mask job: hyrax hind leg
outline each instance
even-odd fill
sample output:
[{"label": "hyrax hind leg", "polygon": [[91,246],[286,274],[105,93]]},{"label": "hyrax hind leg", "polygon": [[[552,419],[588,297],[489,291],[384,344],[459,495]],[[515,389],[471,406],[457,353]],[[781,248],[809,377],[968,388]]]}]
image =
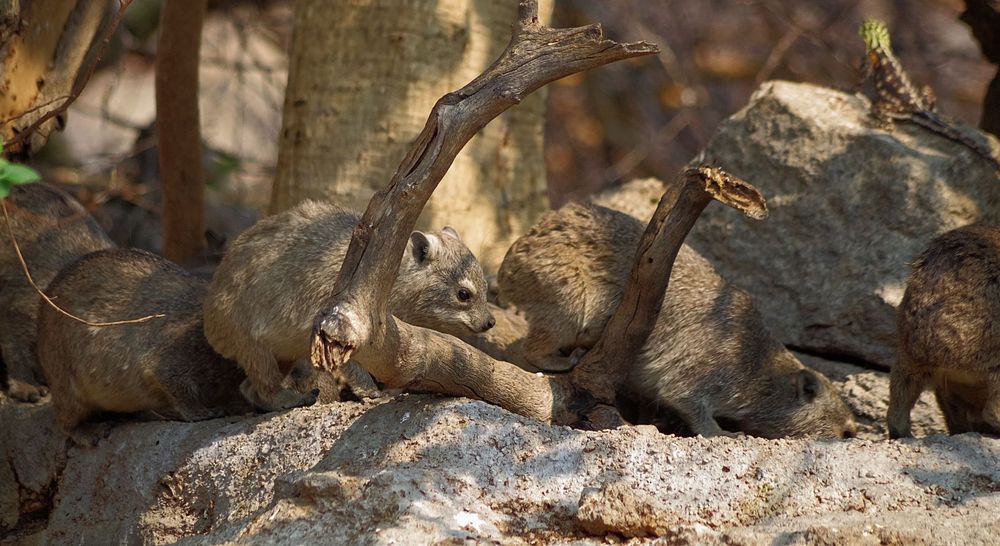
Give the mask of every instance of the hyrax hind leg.
[{"label": "hyrax hind leg", "polygon": [[12,343],[0,343],[0,353],[2,353],[3,363],[7,367],[8,385],[8,394],[17,401],[35,403],[49,392],[47,387],[38,384],[39,376],[35,372],[37,362],[34,350],[29,346],[22,343],[10,342]]},{"label": "hyrax hind leg", "polygon": [[1000,434],[1000,377],[995,376],[991,378],[991,384],[987,387],[991,390],[986,402],[982,414],[983,419],[993,430],[993,434]]},{"label": "hyrax hind leg", "polygon": [[209,408],[204,405],[199,394],[199,388],[195,377],[186,377],[182,374],[159,377],[154,374],[150,379],[157,385],[178,417],[184,421],[202,421],[221,417],[225,415],[224,408]]},{"label": "hyrax hind leg", "polygon": [[236,359],[247,375],[240,387],[241,393],[251,404],[264,411],[274,411],[315,404],[319,392],[315,389],[303,392],[292,387],[295,378],[286,378],[272,352],[260,343],[250,341],[242,346]]},{"label": "hyrax hind leg", "polygon": [[583,348],[574,348],[570,354],[563,355],[558,343],[559,339],[557,334],[553,334],[548,328],[531,325],[523,346],[524,358],[529,364],[539,370],[547,372],[567,372],[576,366],[587,351]]},{"label": "hyrax hind leg", "polygon": [[912,436],[911,427],[911,411],[923,390],[928,379],[926,375],[913,366],[904,354],[901,348],[899,359],[890,371],[890,390],[889,405],[887,413],[887,421],[889,436],[894,439]]}]

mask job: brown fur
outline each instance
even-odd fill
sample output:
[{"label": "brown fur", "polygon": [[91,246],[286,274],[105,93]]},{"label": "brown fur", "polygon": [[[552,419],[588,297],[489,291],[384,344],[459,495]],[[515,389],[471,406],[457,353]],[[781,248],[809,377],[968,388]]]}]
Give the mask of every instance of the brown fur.
[{"label": "brown fur", "polygon": [[[353,231],[360,219],[358,215],[328,203],[307,201],[294,208],[258,222],[234,241],[216,272],[205,302],[205,333],[212,346],[223,355],[237,361],[249,377],[240,390],[260,409],[272,410],[305,404],[299,388],[284,388],[278,363],[308,358],[313,321],[329,301]],[[413,232],[404,255],[389,303],[394,315],[409,323],[456,335],[484,331],[495,324],[486,304],[487,286],[479,263],[451,227],[432,233]],[[460,289],[470,297],[464,302],[459,299]]]},{"label": "brown fur", "polygon": [[[747,294],[724,281],[706,260],[685,245],[678,254],[658,320],[632,371],[627,395],[637,407],[652,406],[652,415],[639,411],[641,422],[661,422],[666,411],[678,414],[692,432],[706,436],[725,434],[719,420],[736,430],[763,437],[802,436],[842,437],[855,434],[853,417],[826,377],[805,367],[769,333]],[[543,369],[571,368],[583,350],[593,347],[621,298],[644,226],[631,216],[596,205],[572,204],[546,215],[510,249],[499,271],[501,301],[515,305],[526,317],[531,327],[524,345],[528,362]]]},{"label": "brown fur", "polygon": [[40,363],[50,386],[57,421],[69,432],[95,414],[106,412],[121,413],[150,412],[165,418],[193,421],[253,411],[238,391],[245,376],[235,363],[217,355],[204,338],[200,311],[207,283],[191,275],[173,263],[144,251],[114,249],[91,253],[63,269],[49,287],[49,292],[64,309],[93,323],[129,319],[162,313],[166,316],[141,323],[93,327],[71,319],[46,306],[40,310],[38,330]]},{"label": "brown fur", "polygon": [[[51,282],[61,268],[87,253],[114,246],[110,240],[80,204],[64,192],[43,182],[15,187],[5,201],[15,237],[34,280],[43,289]],[[28,282],[9,237],[6,223],[0,217],[0,310],[0,352],[8,380],[4,384],[11,397],[23,401],[34,402],[46,393],[36,354],[36,325],[41,299]]]},{"label": "brown fur", "polygon": [[956,229],[937,237],[915,261],[898,314],[899,358],[890,375],[889,433],[892,438],[911,436],[910,412],[924,387],[932,387],[945,417],[949,432],[953,434],[971,431],[1000,434],[1000,229],[977,225]]}]

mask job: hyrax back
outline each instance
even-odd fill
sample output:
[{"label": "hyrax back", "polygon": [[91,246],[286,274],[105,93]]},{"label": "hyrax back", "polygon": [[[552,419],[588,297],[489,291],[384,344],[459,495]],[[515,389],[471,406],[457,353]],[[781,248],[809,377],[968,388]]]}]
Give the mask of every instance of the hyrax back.
[{"label": "hyrax back", "polygon": [[68,432],[93,415],[104,412],[129,413],[149,411],[167,418],[191,421],[253,411],[238,391],[244,376],[236,364],[217,355],[204,338],[201,316],[202,301],[207,284],[169,261],[140,250],[112,249],[89,254],[63,269],[47,289],[63,309],[90,322],[108,322],[161,314],[165,316],[138,323],[93,327],[67,317],[48,306],[41,307],[38,326],[40,363],[49,384],[57,420]]},{"label": "hyrax back", "polygon": [[975,225],[953,230],[937,237],[915,261],[897,316],[898,334],[898,359],[890,374],[889,433],[891,437],[911,436],[910,412],[924,387],[933,387],[951,434],[971,431],[1000,434],[1000,228]]},{"label": "hyrax back", "polygon": [[[353,232],[360,219],[358,215],[328,203],[306,201],[283,213],[262,220],[239,236],[231,245],[215,273],[205,303],[205,333],[212,346],[223,355],[237,361],[249,377],[242,387],[245,396],[261,409],[270,410],[306,404],[299,390],[286,385],[278,364],[308,358],[313,321],[329,301]],[[450,227],[439,232],[411,234],[389,302],[394,315],[409,323],[456,335],[484,331],[495,323],[486,305],[487,286],[479,263]]]},{"label": "hyrax back", "polygon": [[[52,280],[61,268],[87,253],[114,246],[110,240],[81,205],[66,193],[44,183],[15,186],[5,201],[13,232],[32,276],[38,286],[44,289]],[[36,357],[36,327],[40,298],[25,277],[8,232],[6,223],[0,217],[0,333],[0,352],[9,377],[8,391],[13,398],[25,401],[36,401],[46,390],[38,385],[43,381]]]},{"label": "hyrax back", "polygon": [[[706,260],[687,246],[681,246],[656,325],[641,351],[629,380],[629,393],[663,410],[678,413],[694,433],[707,436],[724,434],[720,420],[737,430],[764,437],[816,435],[830,437],[852,436],[855,429],[852,415],[826,378],[807,368],[771,336],[746,293],[726,283]],[[525,344],[526,359],[535,363],[556,362],[571,351],[592,348],[621,299],[644,226],[632,216],[591,204],[571,204],[558,211],[547,213],[527,235],[516,241],[502,263],[499,278],[501,300],[513,304],[524,313],[530,328]]]}]

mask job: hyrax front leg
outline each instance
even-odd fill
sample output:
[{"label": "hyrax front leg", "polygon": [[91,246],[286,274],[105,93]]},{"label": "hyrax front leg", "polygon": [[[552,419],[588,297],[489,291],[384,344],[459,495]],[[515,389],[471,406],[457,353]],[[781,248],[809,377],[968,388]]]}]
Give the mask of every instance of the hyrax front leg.
[{"label": "hyrax front leg", "polygon": [[736,437],[737,434],[724,430],[720,427],[706,403],[693,400],[685,400],[675,405],[675,409],[687,423],[693,433],[702,436],[706,438],[719,436],[732,437]]},{"label": "hyrax front leg", "polygon": [[315,404],[318,394],[317,388],[304,393],[293,387],[294,379],[286,377],[281,371],[277,360],[268,348],[258,343],[248,342],[237,359],[247,376],[240,387],[241,394],[253,405],[263,411],[274,411]]},{"label": "hyrax front leg", "polygon": [[986,401],[982,414],[984,421],[994,429],[994,433],[1000,434],[1000,377],[993,377],[990,387],[990,394]]},{"label": "hyrax front leg", "polygon": [[889,407],[887,413],[887,421],[889,436],[894,439],[912,436],[911,427],[911,411],[923,390],[926,382],[926,377],[914,369],[907,359],[901,354],[897,362],[890,372],[890,388]]}]

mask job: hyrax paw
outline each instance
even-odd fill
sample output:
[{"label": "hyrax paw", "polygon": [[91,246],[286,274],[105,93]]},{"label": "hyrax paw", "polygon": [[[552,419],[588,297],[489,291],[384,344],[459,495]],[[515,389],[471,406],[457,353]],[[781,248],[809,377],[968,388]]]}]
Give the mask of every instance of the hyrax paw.
[{"label": "hyrax paw", "polygon": [[8,395],[15,400],[22,402],[32,403],[36,403],[48,393],[48,387],[32,385],[18,380],[10,379],[9,384]]},{"label": "hyrax paw", "polygon": [[96,447],[100,440],[105,439],[109,436],[114,427],[113,423],[103,422],[97,423],[88,423],[80,425],[67,434],[78,447],[89,448]]},{"label": "hyrax paw", "polygon": [[588,352],[588,349],[581,347],[576,347],[572,352],[569,357],[570,366],[574,367],[580,363]]},{"label": "hyrax paw", "polygon": [[177,412],[179,413],[182,420],[192,422],[209,420],[224,417],[226,414],[224,410],[220,408],[211,408],[202,407],[187,409],[177,408]]},{"label": "hyrax paw", "polygon": [[251,404],[259,410],[265,412],[277,411],[294,408],[313,405],[317,400],[320,389],[313,389],[307,393],[303,393],[293,389],[283,389],[266,398],[260,395],[252,389],[241,389],[244,396]]}]

